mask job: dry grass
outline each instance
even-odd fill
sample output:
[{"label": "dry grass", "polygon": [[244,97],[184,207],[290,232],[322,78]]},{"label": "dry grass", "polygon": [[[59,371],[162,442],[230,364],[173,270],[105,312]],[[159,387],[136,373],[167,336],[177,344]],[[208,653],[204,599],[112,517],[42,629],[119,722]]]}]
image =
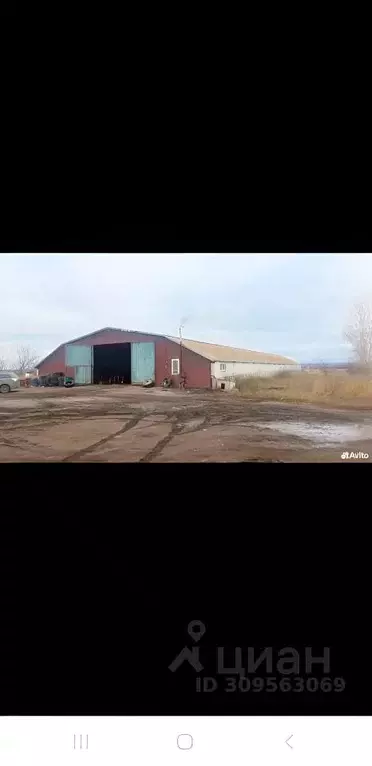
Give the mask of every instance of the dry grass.
[{"label": "dry grass", "polygon": [[296,402],[305,402],[351,403],[355,406],[364,406],[369,404],[372,408],[372,376],[364,375],[352,375],[345,372],[307,372],[281,373],[273,377],[236,377],[236,387],[242,396],[260,399],[265,399]]}]

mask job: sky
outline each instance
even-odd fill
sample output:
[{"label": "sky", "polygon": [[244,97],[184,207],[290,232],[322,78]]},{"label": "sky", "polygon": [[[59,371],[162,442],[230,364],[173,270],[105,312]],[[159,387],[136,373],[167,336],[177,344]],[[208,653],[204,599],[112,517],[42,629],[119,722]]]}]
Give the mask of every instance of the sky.
[{"label": "sky", "polygon": [[182,321],[184,337],[284,355],[301,362],[348,361],[352,352],[342,336],[345,325],[350,321],[353,305],[359,301],[372,301],[372,255],[203,255],[109,255],[69,254],[32,255],[0,255],[0,283],[2,287],[0,306],[0,357],[10,363],[16,358],[17,347],[26,345],[31,347],[41,359],[62,343],[104,327],[114,327],[176,336]]}]

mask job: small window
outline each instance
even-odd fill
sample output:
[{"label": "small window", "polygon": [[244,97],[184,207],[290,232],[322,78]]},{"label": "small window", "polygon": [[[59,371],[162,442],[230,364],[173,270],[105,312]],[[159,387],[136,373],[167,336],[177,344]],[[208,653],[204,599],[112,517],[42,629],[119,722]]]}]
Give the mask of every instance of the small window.
[{"label": "small window", "polygon": [[180,374],[180,361],[177,357],[177,359],[171,359],[171,374],[176,376]]},{"label": "small window", "polygon": [[220,371],[226,372],[224,371],[226,371],[226,364],[224,363],[220,363]]}]

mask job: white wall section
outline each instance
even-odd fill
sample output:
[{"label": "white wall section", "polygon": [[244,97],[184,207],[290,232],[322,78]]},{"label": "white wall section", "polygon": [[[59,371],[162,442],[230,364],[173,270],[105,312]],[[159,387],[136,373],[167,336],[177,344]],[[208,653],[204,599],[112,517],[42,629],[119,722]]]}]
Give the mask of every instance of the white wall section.
[{"label": "white wall section", "polygon": [[211,365],[211,375],[218,380],[223,380],[232,376],[272,376],[286,370],[290,372],[301,370],[301,365],[294,364],[286,365],[262,363],[242,362],[226,362],[226,371],[221,371],[220,366],[221,362],[213,362]]}]

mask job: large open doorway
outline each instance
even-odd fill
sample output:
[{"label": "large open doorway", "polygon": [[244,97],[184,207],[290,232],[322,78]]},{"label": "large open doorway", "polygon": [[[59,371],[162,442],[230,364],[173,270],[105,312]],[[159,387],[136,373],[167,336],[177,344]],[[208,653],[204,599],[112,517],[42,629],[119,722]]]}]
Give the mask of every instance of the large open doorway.
[{"label": "large open doorway", "polygon": [[131,384],[131,343],[118,343],[116,344],[109,344],[97,345],[93,347],[93,376],[94,384]]}]

